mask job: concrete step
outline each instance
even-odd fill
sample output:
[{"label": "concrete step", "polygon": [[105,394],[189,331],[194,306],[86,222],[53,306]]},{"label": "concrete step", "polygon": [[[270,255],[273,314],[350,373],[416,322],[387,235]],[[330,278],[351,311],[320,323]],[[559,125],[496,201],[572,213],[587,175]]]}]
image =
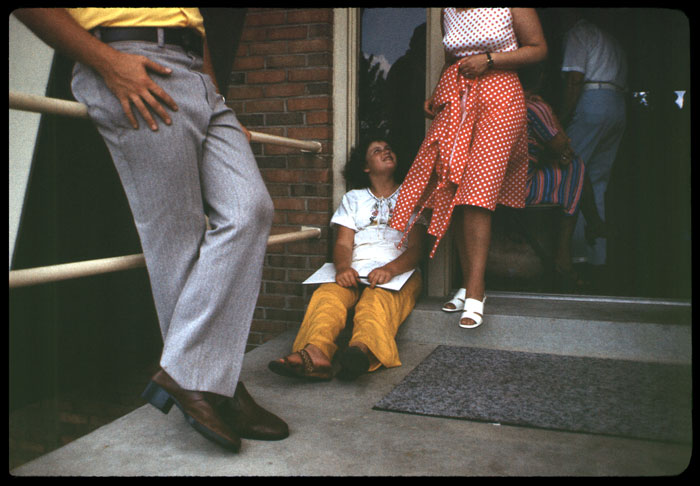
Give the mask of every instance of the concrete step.
[{"label": "concrete step", "polygon": [[484,324],[476,329],[466,330],[458,327],[460,313],[447,313],[440,310],[444,299],[428,298],[422,299],[399,331],[398,340],[563,355],[593,357],[682,364],[690,364],[692,355],[691,334],[692,309],[690,302],[641,299],[618,299],[587,296],[545,295],[501,292],[488,294],[485,306]]},{"label": "concrete step", "polygon": [[[373,410],[373,406],[399,383],[440,344],[476,345],[543,352],[567,352],[597,356],[604,347],[606,355],[643,359],[654,341],[667,350],[653,353],[654,359],[671,362],[686,361],[690,349],[689,305],[587,301],[546,299],[542,302],[516,295],[492,294],[487,303],[487,322],[477,330],[461,330],[456,324],[457,316],[439,312],[439,301],[424,299],[401,329],[399,339],[402,366],[365,375],[352,382],[308,383],[281,377],[267,370],[268,361],[288,354],[296,332],[291,330],[246,354],[241,378],[256,401],[288,422],[291,437],[275,442],[245,440],[239,454],[228,453],[195,432],[175,408],[166,416],[148,404],[106,426],[10,472],[18,476],[662,476],[683,474],[690,462],[693,444],[678,444],[438,418]],[[632,343],[633,352],[623,350],[625,341]],[[604,340],[615,340],[615,345],[605,345]]]}]

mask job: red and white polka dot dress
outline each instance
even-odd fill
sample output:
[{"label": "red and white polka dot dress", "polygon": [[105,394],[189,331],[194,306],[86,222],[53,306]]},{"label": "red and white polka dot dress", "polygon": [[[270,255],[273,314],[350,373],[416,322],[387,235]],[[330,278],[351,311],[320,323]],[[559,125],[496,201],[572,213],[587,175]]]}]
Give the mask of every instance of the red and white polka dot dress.
[{"label": "red and white polka dot dress", "polygon": [[[417,209],[432,208],[433,212],[428,233],[437,237],[430,255],[431,259],[441,239],[447,230],[454,207],[458,205],[472,205],[494,210],[497,204],[518,207],[525,207],[527,175],[527,149],[526,108],[522,89],[517,74],[512,71],[489,70],[479,77],[468,79],[459,74],[457,62],[444,71],[434,94],[434,105],[440,108],[404,181],[391,223],[395,229],[408,232],[407,224],[412,213]],[[515,50],[518,46],[512,26],[512,17],[509,9],[482,8],[459,12],[454,9],[445,9],[444,19],[445,35],[443,40],[446,50],[454,55],[472,55],[488,52],[503,52]]]}]

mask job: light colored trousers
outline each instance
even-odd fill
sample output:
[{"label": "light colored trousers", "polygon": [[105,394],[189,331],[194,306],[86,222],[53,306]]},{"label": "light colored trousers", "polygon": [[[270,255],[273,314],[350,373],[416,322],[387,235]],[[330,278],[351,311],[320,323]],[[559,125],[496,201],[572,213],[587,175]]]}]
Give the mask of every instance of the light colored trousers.
[{"label": "light colored trousers", "polygon": [[[227,107],[209,77],[201,73],[202,58],[175,46],[160,47],[154,43],[128,41],[112,43],[112,47],[128,53],[143,55],[173,70],[172,74],[163,77],[150,72],[152,77],[177,103],[179,110],[171,113],[172,123],[169,127],[154,114],[160,128],[154,133],[140,117],[138,131],[130,125],[117,99],[94,71],[77,63],[73,72],[72,90],[77,100],[84,103],[110,151],[130,205],[143,249],[164,344],[160,364],[182,388],[232,396],[235,391],[261,282],[263,261],[272,220],[273,205],[248,143],[232,110]],[[205,213],[209,219],[211,229],[206,228]]]},{"label": "light colored trousers", "polygon": [[[583,159],[586,169],[586,174],[592,185],[596,206],[601,217],[606,220],[605,196],[610,178],[611,172],[626,125],[626,112],[624,94],[611,89],[591,89],[582,92],[572,120],[566,132],[571,139],[572,149]],[[584,218],[580,210],[572,242],[572,255],[575,261],[586,261],[595,265],[606,264],[606,239],[598,238],[593,246],[589,246],[585,239]]]},{"label": "light colored trousers", "polygon": [[349,343],[364,343],[378,360],[379,364],[373,366],[369,371],[374,371],[382,365],[388,368],[401,365],[395,337],[400,326],[412,311],[421,289],[422,279],[419,272],[415,272],[398,292],[377,287],[373,289],[363,285],[347,288],[334,283],[323,283],[313,294],[292,348],[295,353],[309,344],[314,344],[331,360],[337,350],[336,339],[346,324],[348,310],[355,306],[352,336]]}]

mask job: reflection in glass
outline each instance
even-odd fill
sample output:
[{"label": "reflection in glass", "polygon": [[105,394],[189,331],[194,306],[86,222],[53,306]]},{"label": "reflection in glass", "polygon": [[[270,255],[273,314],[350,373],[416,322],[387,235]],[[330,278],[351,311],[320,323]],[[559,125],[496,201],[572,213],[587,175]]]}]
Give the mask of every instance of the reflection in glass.
[{"label": "reflection in glass", "polygon": [[366,8],[362,10],[361,30],[361,52],[359,64],[358,96],[359,100],[358,113],[360,138],[372,134],[390,138],[400,162],[400,170],[405,172],[412,161],[425,134],[425,120],[422,107],[425,96],[426,10],[422,8]]}]

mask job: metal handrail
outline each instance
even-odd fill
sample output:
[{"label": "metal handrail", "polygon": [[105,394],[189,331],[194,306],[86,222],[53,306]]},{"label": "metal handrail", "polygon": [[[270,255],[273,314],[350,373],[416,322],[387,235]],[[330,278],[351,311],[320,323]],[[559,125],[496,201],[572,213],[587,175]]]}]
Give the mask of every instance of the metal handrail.
[{"label": "metal handrail", "polygon": [[[66,280],[131,269],[145,267],[145,259],[143,253],[130,255],[47,266],[9,271],[9,288],[16,288]],[[282,244],[312,238],[319,238],[321,234],[321,228],[302,226],[300,231],[269,236],[267,245]]]},{"label": "metal handrail", "polygon": [[[88,118],[87,106],[78,102],[53,98],[30,94],[9,91],[9,108],[25,111],[49,114],[61,115],[79,118]],[[253,131],[250,131],[251,137],[251,141],[256,142],[274,144],[293,148],[297,148],[303,151],[317,153],[321,151],[322,147],[321,143],[317,141],[305,141]]]}]

